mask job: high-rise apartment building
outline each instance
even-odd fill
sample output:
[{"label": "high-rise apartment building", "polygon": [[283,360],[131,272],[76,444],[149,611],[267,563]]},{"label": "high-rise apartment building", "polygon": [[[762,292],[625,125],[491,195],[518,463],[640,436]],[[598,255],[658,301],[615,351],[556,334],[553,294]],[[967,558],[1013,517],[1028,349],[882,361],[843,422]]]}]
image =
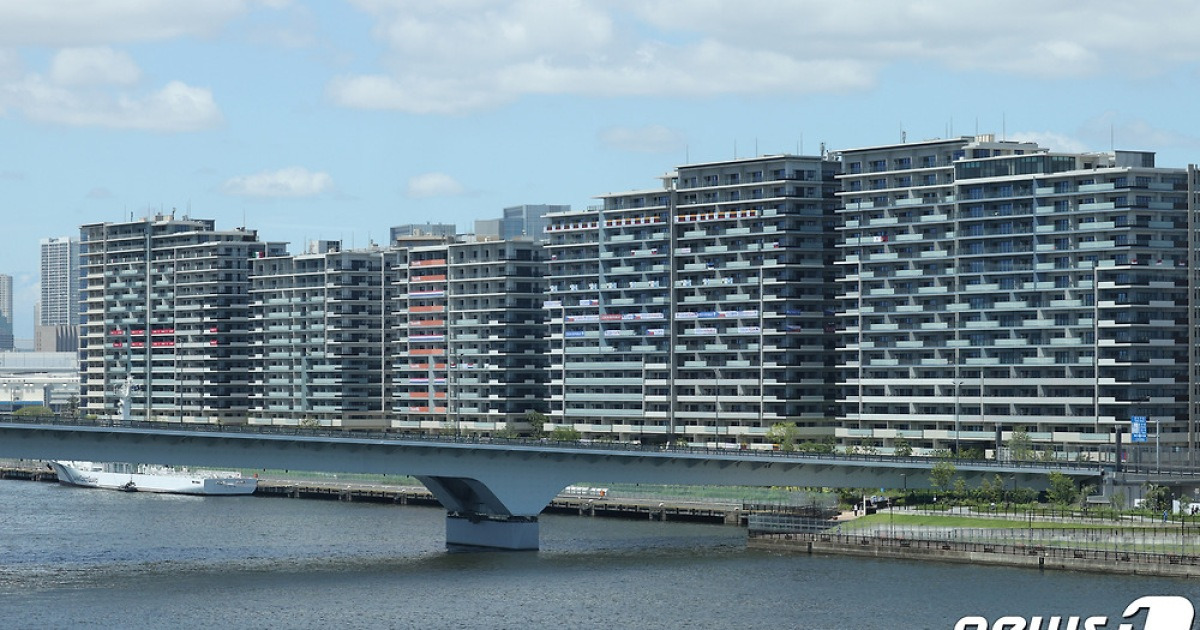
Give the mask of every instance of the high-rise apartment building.
[{"label": "high-rise apartment building", "polygon": [[35,347],[38,351],[59,352],[75,351],[78,345],[79,305],[80,300],[79,285],[79,242],[77,238],[60,237],[40,240],[41,264],[40,293],[35,330]]},{"label": "high-rise apartment building", "polygon": [[295,425],[309,420],[325,426],[385,426],[384,415],[391,410],[386,398],[388,330],[385,316],[392,301],[389,274],[396,255],[394,250],[377,248],[343,251],[337,241],[316,241],[305,254],[260,257],[251,261],[251,342],[250,419],[255,423]]},{"label": "high-rise apartment building", "polygon": [[1149,416],[1151,426],[1161,428],[1163,446],[1194,445],[1194,427],[1187,414],[1189,361],[1188,307],[1190,207],[1195,201],[1195,181],[1184,169],[1155,167],[1153,153],[1119,151],[1094,154],[1057,154],[1027,143],[997,142],[990,135],[843,150],[841,184],[842,354],[840,442],[888,451],[906,442],[917,451],[971,449],[988,453],[1019,430],[1027,432],[1037,451],[1059,456],[1111,458],[1117,429],[1128,437],[1130,416]]},{"label": "high-rise apartment building", "polygon": [[601,196],[603,206],[550,214],[548,227],[549,283],[546,306],[550,320],[551,354],[550,396],[552,425],[571,427],[587,435],[646,441],[682,440],[694,443],[762,443],[773,424],[795,422],[801,435],[813,439],[833,434],[833,383],[834,191],[837,163],[824,158],[783,155],[684,166],[663,177],[661,188]]},{"label": "high-rise apartment building", "polygon": [[282,246],[261,243],[253,230],[216,231],[214,221],[161,214],[141,220],[90,224],[81,226],[81,280],[83,290],[81,346],[81,396],[83,413],[103,415],[115,413],[123,390],[129,388],[132,417],[159,418],[189,422],[246,421],[250,378],[248,320],[250,258],[282,251]]},{"label": "high-rise apartment building", "polygon": [[37,323],[41,325],[77,325],[79,321],[79,257],[80,251],[78,238],[60,237],[40,240],[41,258],[41,278],[39,319]]},{"label": "high-rise apartment building", "polygon": [[541,306],[545,285],[545,264],[540,243],[519,240],[460,242],[399,249],[396,268],[395,333],[395,419],[392,425],[399,428],[462,432],[489,432],[525,429],[525,415],[531,411],[546,412],[546,327]]},{"label": "high-rise apartment building", "polygon": [[14,346],[13,307],[13,279],[11,275],[0,274],[0,350],[12,350]]}]

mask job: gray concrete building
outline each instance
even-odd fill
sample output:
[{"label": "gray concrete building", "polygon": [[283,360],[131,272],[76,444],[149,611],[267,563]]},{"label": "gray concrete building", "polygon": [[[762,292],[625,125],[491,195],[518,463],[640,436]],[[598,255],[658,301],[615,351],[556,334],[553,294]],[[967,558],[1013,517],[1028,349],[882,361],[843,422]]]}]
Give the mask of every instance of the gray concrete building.
[{"label": "gray concrete building", "polygon": [[14,350],[13,291],[13,279],[11,275],[0,274],[0,350]]},{"label": "gray concrete building", "polygon": [[377,248],[343,251],[336,241],[311,242],[308,252],[296,255],[265,256],[251,260],[250,283],[250,419],[251,423],[292,425],[314,422],[324,426],[382,428],[390,408],[385,384],[390,370],[386,362],[388,335],[385,319],[391,300],[389,273],[396,255],[393,250]]},{"label": "gray concrete building", "polygon": [[552,425],[573,428],[588,436],[647,441],[683,441],[694,444],[766,446],[767,434],[775,423],[796,423],[801,438],[816,439],[833,435],[833,342],[835,162],[819,157],[781,155],[684,166],[662,177],[663,187],[601,196],[602,206],[550,214],[548,227],[549,285],[545,306],[550,320],[551,357],[550,396]]},{"label": "gray concrete building", "polygon": [[436,223],[427,223],[423,224],[404,224],[391,227],[389,231],[389,245],[394,245],[403,240],[415,237],[431,237],[454,238],[457,234],[457,228],[456,224]]},{"label": "gray concrete building", "polygon": [[116,411],[121,389],[130,383],[132,416],[190,422],[246,422],[249,399],[249,275],[251,258],[282,251],[282,246],[261,243],[252,229],[217,230],[214,221],[160,214],[139,220],[81,225],[81,280],[84,298],[81,307],[81,396],[83,413],[108,416]]},{"label": "gray concrete building", "polygon": [[396,428],[459,433],[487,433],[526,430],[525,416],[528,411],[546,412],[546,328],[542,308],[545,268],[541,246],[529,240],[459,242],[399,249],[395,281],[397,289],[393,313],[397,344],[392,358],[395,372],[395,421]]},{"label": "gray concrete building", "polygon": [[79,259],[80,251],[78,238],[59,237],[40,240],[40,296],[35,327],[35,350],[47,352],[74,352],[78,347],[79,305],[80,301],[79,284]]},{"label": "gray concrete building", "polygon": [[476,220],[475,225],[476,236],[508,240],[519,238],[526,238],[536,241],[547,241],[546,227],[549,223],[547,217],[550,214],[570,211],[570,205],[526,204],[504,208],[501,219]]},{"label": "gray concrete building", "polygon": [[843,444],[888,452],[905,443],[919,452],[970,449],[995,456],[997,434],[1005,445],[1016,431],[1026,431],[1039,455],[1112,460],[1118,430],[1129,444],[1130,416],[1146,416],[1166,447],[1194,446],[1195,427],[1188,414],[1189,353],[1197,340],[1188,330],[1189,309],[1189,251],[1196,251],[1192,226],[1196,186],[1187,169],[1156,167],[1153,153],[1120,151],[1090,154],[1054,153],[1026,143],[996,141],[990,135],[838,151],[842,163],[840,220],[842,410],[836,435]]}]

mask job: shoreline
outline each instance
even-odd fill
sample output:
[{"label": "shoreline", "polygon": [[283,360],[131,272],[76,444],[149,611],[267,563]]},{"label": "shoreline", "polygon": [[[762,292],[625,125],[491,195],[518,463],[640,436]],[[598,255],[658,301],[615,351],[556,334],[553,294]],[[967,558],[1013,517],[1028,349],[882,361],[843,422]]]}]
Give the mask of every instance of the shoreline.
[{"label": "shoreline", "polygon": [[747,549],[826,556],[837,555],[872,558],[943,562],[984,566],[1002,566],[1031,569],[1077,571],[1121,575],[1185,578],[1200,578],[1200,558],[1193,556],[1050,546],[1034,546],[941,540],[909,539],[847,534],[815,533],[749,533]]},{"label": "shoreline", "polygon": [[[559,495],[546,506],[543,513],[570,514],[594,517],[706,523],[745,527],[750,514],[756,511],[778,510],[780,506],[759,506],[751,503],[715,502],[693,502],[677,499],[641,499],[634,497],[584,497]],[[442,507],[429,491],[421,486],[390,485],[361,482],[308,481],[271,478],[260,478],[255,492],[251,496],[262,498],[295,498],[313,500],[328,500],[436,507]],[[57,483],[57,477],[52,470],[32,467],[0,466],[0,479]]]}]

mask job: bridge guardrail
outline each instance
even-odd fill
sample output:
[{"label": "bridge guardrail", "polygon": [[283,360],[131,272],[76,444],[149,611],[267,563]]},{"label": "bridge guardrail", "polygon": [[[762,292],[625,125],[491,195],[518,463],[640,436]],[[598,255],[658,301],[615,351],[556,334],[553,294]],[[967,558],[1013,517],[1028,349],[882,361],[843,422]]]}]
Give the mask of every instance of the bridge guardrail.
[{"label": "bridge guardrail", "polygon": [[[814,461],[872,462],[892,464],[911,463],[918,467],[925,467],[932,461],[944,461],[933,457],[829,453],[755,449],[733,449],[619,442],[560,441],[549,438],[510,438],[458,435],[431,435],[426,433],[373,429],[333,429],[321,427],[294,427],[270,425],[190,423],[137,420],[119,420],[52,417],[22,417],[0,413],[0,422],[61,426],[104,427],[182,431],[239,433],[243,434],[365,439],[435,443],[504,445],[552,447],[586,450],[617,450],[647,452],[660,452],[754,458],[775,457],[782,459],[810,459]],[[990,468],[1026,468],[1039,471],[1052,470],[1078,471],[1082,470],[1113,471],[1112,464],[1097,462],[1004,461],[969,459],[951,459],[955,465]]]}]

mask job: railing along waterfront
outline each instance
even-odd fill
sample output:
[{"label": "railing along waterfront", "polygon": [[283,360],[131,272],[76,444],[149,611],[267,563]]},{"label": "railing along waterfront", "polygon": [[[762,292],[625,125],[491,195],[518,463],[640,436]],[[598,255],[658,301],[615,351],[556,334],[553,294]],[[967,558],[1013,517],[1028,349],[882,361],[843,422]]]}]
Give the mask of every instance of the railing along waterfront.
[{"label": "railing along waterfront", "polygon": [[747,521],[749,539],[806,542],[824,542],[842,545],[873,545],[888,548],[902,548],[998,553],[1079,559],[1112,560],[1200,565],[1200,524],[1189,522],[1174,526],[1042,527],[1034,520],[1034,527],[974,528],[927,526],[900,526],[881,523],[867,529],[852,529],[848,526],[831,525],[823,520],[779,514],[751,514]]},{"label": "railing along waterfront", "polygon": [[[254,435],[272,435],[317,438],[372,440],[437,444],[490,445],[604,451],[661,452],[682,455],[693,455],[800,460],[872,463],[925,468],[944,459],[936,457],[833,453],[821,453],[793,450],[749,448],[720,448],[659,443],[594,440],[562,440],[549,437],[498,437],[444,433],[435,434],[388,429],[335,428],[268,425],[199,423],[136,420],[122,420],[0,415],[0,422],[33,425],[142,429],[165,431],[215,432]],[[1099,462],[1056,462],[972,459],[950,459],[958,467],[1009,469],[1049,470],[1112,470],[1112,465]]]}]

